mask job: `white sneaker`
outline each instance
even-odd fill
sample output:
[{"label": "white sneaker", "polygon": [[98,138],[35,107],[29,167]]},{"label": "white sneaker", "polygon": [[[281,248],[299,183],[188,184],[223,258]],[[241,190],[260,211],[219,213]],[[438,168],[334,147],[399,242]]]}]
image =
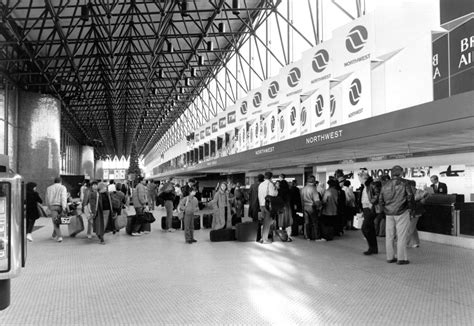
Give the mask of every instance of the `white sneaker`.
[{"label": "white sneaker", "polygon": [[58,242],[62,242],[63,240],[63,238],[62,237],[58,237],[56,241]]},{"label": "white sneaker", "polygon": [[319,238],[321,239],[317,239],[314,241],[319,242],[324,242],[328,241],[324,238]]},{"label": "white sneaker", "polygon": [[135,236],[140,236],[143,234],[136,232],[134,232],[130,235]]},{"label": "white sneaker", "polygon": [[92,239],[92,235],[87,235],[88,240],[89,239]]},{"label": "white sneaker", "polygon": [[29,242],[33,242],[32,234],[30,233],[29,232],[26,236],[26,237]]}]

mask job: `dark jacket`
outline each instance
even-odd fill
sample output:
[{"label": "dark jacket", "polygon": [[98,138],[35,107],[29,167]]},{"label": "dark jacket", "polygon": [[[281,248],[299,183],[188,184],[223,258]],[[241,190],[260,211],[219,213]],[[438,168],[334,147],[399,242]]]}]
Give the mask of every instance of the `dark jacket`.
[{"label": "dark jacket", "polygon": [[436,191],[434,190],[436,185],[432,184],[431,187],[433,189],[434,193],[439,194],[447,194],[447,185],[445,183],[439,182],[438,183],[438,187]]},{"label": "dark jacket", "polygon": [[42,203],[43,202],[38,193],[39,192],[37,192],[33,190],[37,185],[36,183],[32,182],[26,184],[26,214],[27,218],[31,220],[35,220],[39,218],[38,203]]},{"label": "dark jacket", "polygon": [[[260,210],[260,206],[259,202],[258,195],[259,182],[256,182],[250,186],[249,193],[249,217],[256,219],[258,218],[258,213]],[[264,205],[264,204],[265,203],[261,204]]]},{"label": "dark jacket", "polygon": [[414,195],[411,187],[406,180],[400,177],[396,176],[383,185],[380,195],[379,201],[387,215],[400,215],[404,213],[407,209],[413,210],[415,206],[414,201]]},{"label": "dark jacket", "polygon": [[358,192],[359,190],[361,195],[357,197],[357,204],[362,210],[362,202],[361,204],[362,196],[362,191],[366,191],[370,202],[375,213],[380,213],[384,210],[383,209],[380,204],[379,200],[382,184],[378,181],[374,181],[372,177],[369,177],[366,181],[358,190]]}]

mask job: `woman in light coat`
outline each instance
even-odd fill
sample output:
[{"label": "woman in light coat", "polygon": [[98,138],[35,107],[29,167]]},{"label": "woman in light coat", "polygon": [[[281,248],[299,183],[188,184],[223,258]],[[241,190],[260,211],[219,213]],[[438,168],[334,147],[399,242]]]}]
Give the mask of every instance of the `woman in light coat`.
[{"label": "woman in light coat", "polygon": [[227,189],[227,184],[223,181],[219,186],[218,190],[214,196],[214,198],[212,201],[212,205],[214,209],[213,215],[212,226],[212,230],[217,230],[225,228],[232,228],[231,219],[231,204],[229,200],[229,195]]}]

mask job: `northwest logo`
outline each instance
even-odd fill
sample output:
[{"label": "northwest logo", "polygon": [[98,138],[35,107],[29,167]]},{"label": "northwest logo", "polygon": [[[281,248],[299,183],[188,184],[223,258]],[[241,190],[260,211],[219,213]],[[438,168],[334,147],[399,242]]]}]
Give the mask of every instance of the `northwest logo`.
[{"label": "northwest logo", "polygon": [[279,90],[279,86],[278,82],[274,81],[271,83],[270,84],[268,90],[268,94],[270,98],[274,99],[278,94]]},{"label": "northwest logo", "polygon": [[307,117],[306,107],[302,107],[300,115],[301,125],[304,126],[305,126]]},{"label": "northwest logo", "polygon": [[271,127],[270,125],[271,129],[272,134],[275,130],[276,124],[275,116],[272,116],[271,123]]},{"label": "northwest logo", "polygon": [[346,38],[346,47],[349,52],[354,53],[358,52],[359,51],[364,47],[368,37],[368,33],[367,29],[363,26],[362,25],[358,25],[351,29],[349,33]]},{"label": "northwest logo", "polygon": [[256,92],[253,98],[253,103],[254,107],[258,108],[260,106],[262,98],[262,96],[260,92]]},{"label": "northwest logo", "polygon": [[323,49],[320,49],[314,56],[312,62],[312,67],[315,72],[318,73],[322,72],[327,67],[329,59],[329,55],[327,51]]},{"label": "northwest logo", "polygon": [[295,125],[296,121],[296,108],[294,106],[291,108],[290,117],[290,123],[293,127]]},{"label": "northwest logo", "polygon": [[336,109],[336,101],[334,96],[332,94],[330,97],[330,115],[332,118],[334,114]]},{"label": "northwest logo", "polygon": [[315,107],[315,112],[318,117],[321,117],[323,112],[324,102],[324,100],[322,96],[323,95],[319,95],[316,100]]},{"label": "northwest logo", "polygon": [[358,104],[359,101],[361,96],[362,88],[360,80],[356,78],[356,79],[353,80],[350,87],[349,95],[349,99],[351,104],[354,105]]},{"label": "northwest logo", "polygon": [[280,132],[283,133],[285,125],[284,119],[283,115],[281,118],[280,116]]},{"label": "northwest logo", "polygon": [[243,101],[241,105],[240,110],[243,116],[244,115],[247,113],[247,101]]},{"label": "northwest logo", "polygon": [[301,72],[299,68],[295,67],[290,70],[290,71],[287,78],[288,85],[291,87],[293,87],[297,86],[301,77]]}]

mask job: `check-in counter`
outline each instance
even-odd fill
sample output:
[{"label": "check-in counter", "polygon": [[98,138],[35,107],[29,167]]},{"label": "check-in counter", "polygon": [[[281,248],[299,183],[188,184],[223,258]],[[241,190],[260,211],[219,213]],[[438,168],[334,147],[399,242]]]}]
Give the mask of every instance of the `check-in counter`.
[{"label": "check-in counter", "polygon": [[433,194],[427,198],[424,205],[425,213],[421,216],[417,226],[418,230],[428,232],[440,234],[458,236],[462,234],[465,235],[474,235],[474,203],[464,203],[464,197],[453,194],[449,195],[439,194]]}]

